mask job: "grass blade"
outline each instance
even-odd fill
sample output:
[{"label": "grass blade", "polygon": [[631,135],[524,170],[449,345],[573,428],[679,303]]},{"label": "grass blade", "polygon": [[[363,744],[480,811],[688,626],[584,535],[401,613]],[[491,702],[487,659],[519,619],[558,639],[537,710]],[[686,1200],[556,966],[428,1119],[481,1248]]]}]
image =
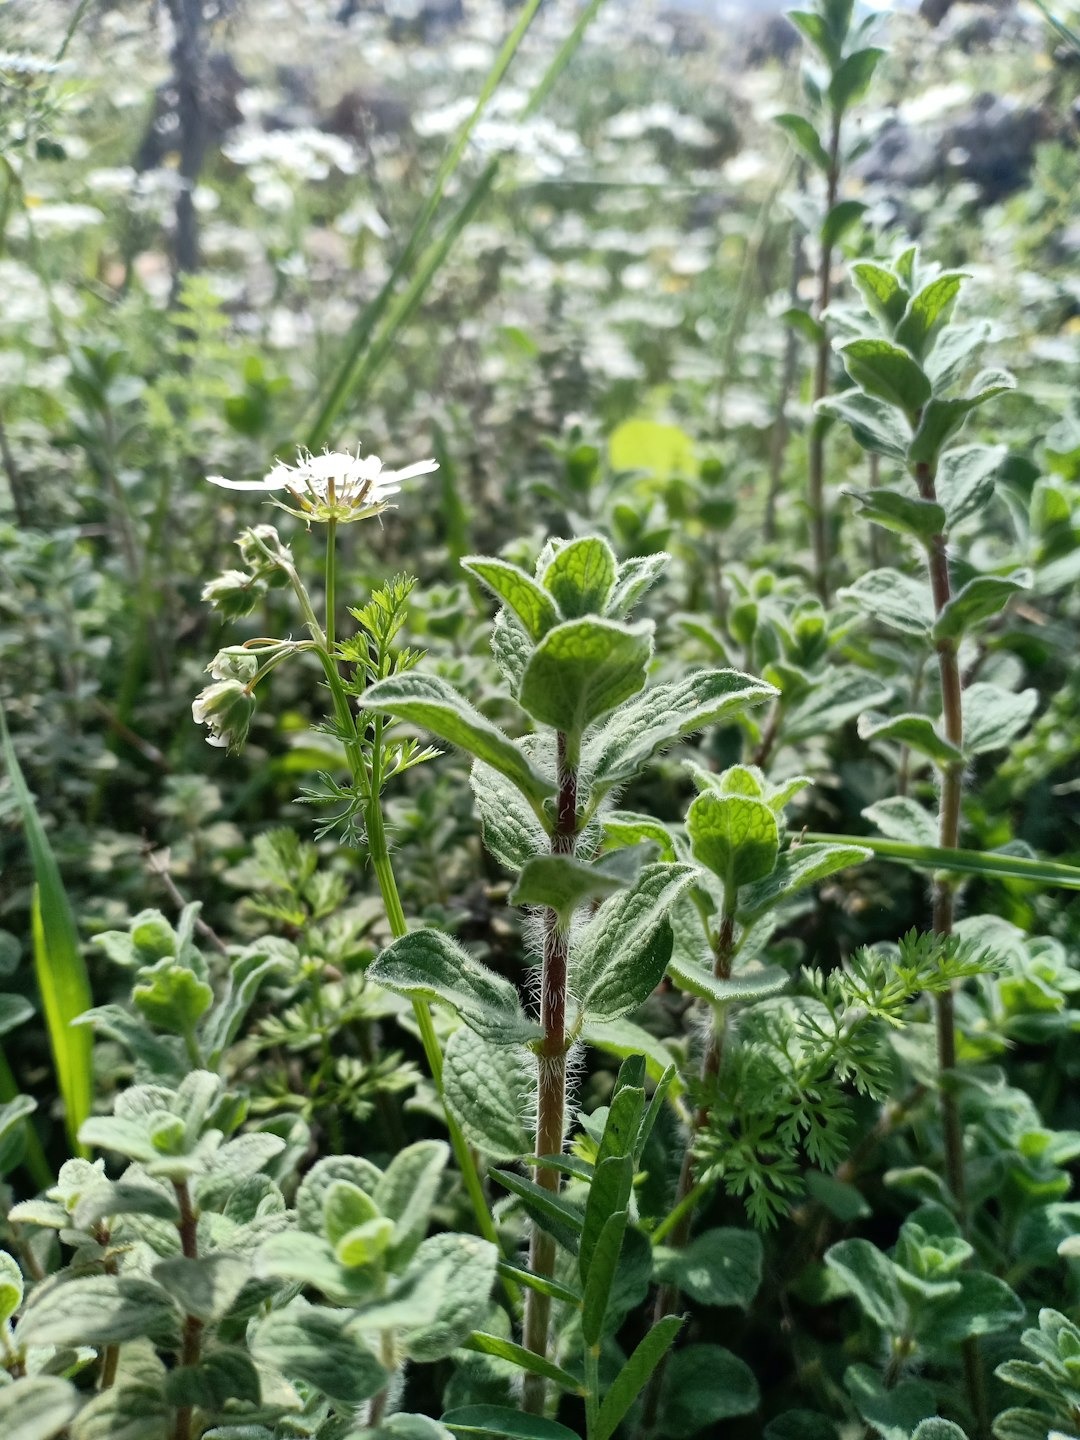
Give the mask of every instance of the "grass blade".
[{"label": "grass blade", "polygon": [[808,842],[848,843],[865,847],[882,859],[892,859],[916,868],[930,871],[943,870],[1005,880],[1010,879],[1080,891],[1080,867],[1063,863],[959,848],[953,849],[913,844],[874,837],[854,837],[806,832],[801,838]]},{"label": "grass blade", "polygon": [[[498,157],[489,161],[444,231],[424,254],[416,274],[398,304],[390,308],[394,291],[414,260],[430,230],[447,185],[459,165],[472,130],[503,77],[541,2],[529,0],[486,80],[476,104],[440,166],[427,199],[386,282],[355,323],[345,353],[305,442],[312,451],[326,443],[333,427],[348,400],[370,382],[392,350],[400,329],[410,319],[458,238],[494,184],[500,165]],[[531,116],[547,97],[570,60],[603,0],[589,0],[571,31],[531,93],[522,112],[523,119]],[[377,339],[372,338],[385,318]]]},{"label": "grass blade", "polygon": [[65,1110],[66,1126],[73,1154],[86,1154],[77,1142],[78,1129],[89,1113],[92,1099],[92,1032],[71,1023],[94,1004],[72,912],[52,848],[17,759],[3,712],[0,706],[0,748],[22,816],[36,882],[32,901],[32,934],[35,971],[46,1020],[58,1083]]}]

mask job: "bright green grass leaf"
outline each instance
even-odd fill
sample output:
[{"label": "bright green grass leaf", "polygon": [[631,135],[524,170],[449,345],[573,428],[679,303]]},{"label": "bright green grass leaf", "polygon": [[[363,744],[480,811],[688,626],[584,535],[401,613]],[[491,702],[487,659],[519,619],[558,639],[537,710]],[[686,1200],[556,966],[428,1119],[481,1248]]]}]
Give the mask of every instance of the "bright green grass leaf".
[{"label": "bright green grass leaf", "polygon": [[493,1405],[464,1406],[447,1412],[440,1419],[457,1436],[503,1437],[507,1440],[579,1440],[577,1433],[554,1421],[541,1417],[526,1414],[519,1410]]},{"label": "bright green grass leaf", "polygon": [[360,699],[363,708],[387,713],[429,730],[439,738],[468,752],[506,776],[537,809],[555,786],[533,769],[519,746],[483,716],[447,683],[438,677],[411,672],[386,679],[369,688]]},{"label": "bright green grass leaf", "polygon": [[672,1345],[684,1322],[682,1316],[667,1316],[651,1328],[639,1344],[608,1389],[600,1408],[595,1440],[609,1440],[651,1377],[656,1368]]},{"label": "bright green grass leaf", "polygon": [[507,1339],[481,1332],[474,1332],[463,1344],[463,1348],[485,1354],[493,1355],[517,1365],[520,1369],[542,1376],[572,1394],[582,1394],[582,1386],[578,1379],[550,1361]]},{"label": "bright green grass leaf", "polygon": [[652,653],[652,626],[647,624],[631,627],[616,622],[589,618],[569,621],[551,630],[535,649],[526,666],[518,698],[523,708],[535,719],[569,735],[579,737],[588,725],[638,693],[645,684],[647,665]]},{"label": "bright green grass leaf", "polygon": [[545,571],[542,583],[546,591],[553,597],[563,617],[568,620],[603,615],[616,583],[617,565],[615,556],[608,542],[598,537],[587,536],[576,539],[558,549]]},{"label": "bright green grass leaf", "polygon": [[66,1129],[75,1153],[88,1153],[78,1145],[78,1130],[90,1112],[93,1097],[92,1032],[71,1022],[91,1008],[93,1001],[74,918],[53,851],[15,753],[2,708],[0,706],[0,748],[24,826],[35,877],[31,916],[34,964],[65,1113]]},{"label": "bright green grass leaf", "polygon": [[461,946],[442,931],[424,928],[402,937],[381,953],[367,971],[368,978],[398,994],[447,1005],[479,1034],[497,1044],[511,1044],[535,1038],[540,1028],[525,1016],[515,986],[467,954]]},{"label": "bright green grass leaf", "polygon": [[583,1220],[582,1212],[533,1181],[510,1171],[496,1170],[491,1173],[506,1189],[519,1198],[530,1217],[547,1233],[566,1249],[576,1254],[579,1246]]},{"label": "bright green grass leaf", "polygon": [[559,612],[551,596],[526,572],[517,566],[497,558],[475,556],[462,559],[462,568],[479,580],[513,611],[533,641],[537,641],[560,620]]},{"label": "bright green grass leaf", "polygon": [[919,845],[869,836],[851,837],[809,833],[803,837],[806,842],[844,841],[869,850],[875,855],[928,871],[945,870],[960,874],[970,874],[1080,890],[1080,867],[1056,862],[992,852]]}]

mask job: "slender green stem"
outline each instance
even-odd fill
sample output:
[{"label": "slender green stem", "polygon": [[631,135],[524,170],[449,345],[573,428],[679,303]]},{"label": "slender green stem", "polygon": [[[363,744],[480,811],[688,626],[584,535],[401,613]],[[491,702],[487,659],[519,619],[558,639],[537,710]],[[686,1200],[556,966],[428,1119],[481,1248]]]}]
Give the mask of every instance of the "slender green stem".
[{"label": "slender green stem", "polygon": [[585,1401],[586,1415],[586,1440],[592,1440],[599,1422],[600,1396],[599,1369],[600,1344],[585,1347],[584,1363],[586,1391]]},{"label": "slender green stem", "polygon": [[[289,566],[287,572],[325,673],[336,720],[344,738],[347,758],[354,785],[367,796],[366,821],[369,854],[392,935],[396,939],[407,933],[407,925],[390,857],[381,803],[382,771],[382,718],[377,717],[369,767],[344,685],[329,646],[327,635],[320,626],[305,588],[296,571]],[[474,1156],[457,1122],[447,1109],[446,1120],[451,1145],[482,1236],[492,1244],[498,1245],[498,1236],[483,1189]],[[442,1055],[428,1005],[419,999],[413,1005],[428,1066],[438,1093],[442,1099]],[[328,602],[333,599],[334,566],[328,561]]]},{"label": "slender green stem", "polygon": [[840,843],[867,848],[877,856],[928,871],[946,870],[955,873],[1014,880],[1080,891],[1080,867],[1058,862],[959,848],[921,845],[869,836],[852,836],[809,831],[800,834],[800,840],[807,843]]},{"label": "slender green stem", "polygon": [[683,1223],[711,1187],[699,1180],[678,1202],[652,1233],[651,1242],[654,1246],[661,1244],[671,1232]]},{"label": "slender green stem", "polygon": [[335,649],[336,615],[336,520],[330,519],[327,523],[325,567],[326,643],[332,657]]}]

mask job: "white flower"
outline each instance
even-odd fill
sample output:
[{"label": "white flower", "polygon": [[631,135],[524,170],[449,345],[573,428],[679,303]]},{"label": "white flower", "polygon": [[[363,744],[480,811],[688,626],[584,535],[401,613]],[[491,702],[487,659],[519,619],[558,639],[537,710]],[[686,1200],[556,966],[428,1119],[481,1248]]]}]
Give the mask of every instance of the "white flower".
[{"label": "white flower", "polygon": [[286,491],[299,507],[299,512],[282,505],[301,518],[344,521],[359,519],[379,512],[401,488],[400,482],[438,470],[438,463],[431,458],[396,470],[385,469],[379,457],[328,451],[316,456],[299,449],[295,466],[279,462],[261,481],[234,481],[221,476],[207,476],[209,482],[227,489],[268,493]]}]

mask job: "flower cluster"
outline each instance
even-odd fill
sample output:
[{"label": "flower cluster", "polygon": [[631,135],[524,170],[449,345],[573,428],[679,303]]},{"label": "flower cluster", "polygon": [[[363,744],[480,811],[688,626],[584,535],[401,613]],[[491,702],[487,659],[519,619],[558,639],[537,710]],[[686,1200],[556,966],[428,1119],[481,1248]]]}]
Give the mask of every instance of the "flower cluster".
[{"label": "flower cluster", "polygon": [[291,498],[294,506],[274,501],[282,510],[306,521],[349,523],[381,513],[400,490],[402,481],[438,470],[438,463],[431,458],[397,470],[385,470],[379,457],[328,451],[316,456],[301,448],[295,466],[279,462],[261,481],[234,481],[221,476],[207,476],[209,482],[227,489],[268,493],[285,491]]}]

